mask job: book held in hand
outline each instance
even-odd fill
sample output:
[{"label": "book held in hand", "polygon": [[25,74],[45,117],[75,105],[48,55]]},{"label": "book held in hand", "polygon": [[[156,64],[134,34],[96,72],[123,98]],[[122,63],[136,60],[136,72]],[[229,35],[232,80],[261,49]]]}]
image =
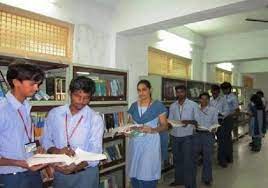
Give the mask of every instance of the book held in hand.
[{"label": "book held in hand", "polygon": [[182,127],[186,125],[184,124],[179,120],[171,120],[169,119],[167,120],[169,124],[171,124],[172,127]]},{"label": "book held in hand", "polygon": [[75,151],[75,155],[74,157],[70,157],[64,154],[36,154],[26,160],[29,166],[32,166],[42,164],[58,163],[62,163],[65,165],[69,165],[73,163],[77,165],[82,162],[85,161],[95,161],[107,159],[106,155],[102,154],[87,152],[77,148]]},{"label": "book held in hand", "polygon": [[212,132],[217,131],[217,129],[222,125],[218,124],[216,124],[212,125],[212,126],[208,128],[203,126],[198,125],[197,130],[202,131],[207,131]]}]

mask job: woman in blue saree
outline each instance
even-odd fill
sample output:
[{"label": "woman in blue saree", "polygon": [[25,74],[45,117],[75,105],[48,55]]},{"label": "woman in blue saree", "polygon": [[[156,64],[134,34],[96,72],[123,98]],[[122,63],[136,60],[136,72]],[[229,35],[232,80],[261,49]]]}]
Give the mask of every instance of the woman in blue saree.
[{"label": "woman in blue saree", "polygon": [[265,110],[261,99],[258,95],[254,94],[250,99],[251,102],[248,107],[248,112],[250,116],[250,122],[249,133],[251,137],[252,135],[252,143],[251,145],[252,149],[250,150],[257,152],[261,150],[261,145],[263,134],[263,128],[265,125],[265,115],[264,117]]},{"label": "woman in blue saree", "polygon": [[131,179],[131,183],[133,188],[156,188],[158,179],[160,179],[161,175],[161,152],[160,139],[159,132],[166,131],[168,128],[167,119],[166,115],[167,111],[165,107],[162,103],[156,100],[154,102],[151,97],[151,85],[149,81],[145,80],[142,80],[137,83],[137,88],[139,100],[133,103],[128,111],[129,115],[129,121],[135,124],[139,124],[140,126],[132,128],[142,134],[135,134],[135,136],[130,137],[127,154],[127,176]]}]

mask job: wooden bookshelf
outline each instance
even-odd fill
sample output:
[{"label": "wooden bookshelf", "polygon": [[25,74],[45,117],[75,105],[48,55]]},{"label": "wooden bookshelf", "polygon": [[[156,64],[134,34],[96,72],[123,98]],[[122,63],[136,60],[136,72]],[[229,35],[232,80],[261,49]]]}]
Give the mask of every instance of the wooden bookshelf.
[{"label": "wooden bookshelf", "polygon": [[199,95],[205,91],[204,88],[205,82],[190,80],[188,80],[187,83],[187,97],[191,100],[196,101],[194,102],[199,102]]},{"label": "wooden bookshelf", "polygon": [[90,78],[95,81],[96,86],[96,90],[94,95],[92,99],[93,104],[98,104],[97,102],[101,102],[100,104],[109,104],[109,101],[116,105],[115,101],[121,103],[119,104],[126,103],[127,97],[127,71],[112,69],[104,69],[92,67],[82,66],[75,66],[77,65],[73,66],[73,77],[82,76],[82,75]]}]

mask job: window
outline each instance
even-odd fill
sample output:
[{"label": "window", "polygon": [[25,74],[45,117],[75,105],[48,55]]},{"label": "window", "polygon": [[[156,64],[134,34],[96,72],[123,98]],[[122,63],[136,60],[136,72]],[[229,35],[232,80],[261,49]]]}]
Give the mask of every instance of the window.
[{"label": "window", "polygon": [[150,47],[148,51],[149,74],[155,74],[163,76],[170,76],[180,78],[189,79],[191,75],[190,76],[190,72],[191,60],[189,59],[178,56]]},{"label": "window", "polygon": [[0,52],[5,54],[13,55],[31,58],[40,58],[48,60],[57,60],[70,62],[72,59],[72,45],[73,25],[68,23],[57,20],[43,16],[20,9],[0,4]]},{"label": "window", "polygon": [[251,88],[252,90],[253,86],[253,82],[254,82],[252,77],[248,76],[243,76],[243,84],[245,88]]},{"label": "window", "polygon": [[232,72],[222,69],[218,68],[216,68],[216,82],[219,83],[226,82],[224,81],[232,83]]}]

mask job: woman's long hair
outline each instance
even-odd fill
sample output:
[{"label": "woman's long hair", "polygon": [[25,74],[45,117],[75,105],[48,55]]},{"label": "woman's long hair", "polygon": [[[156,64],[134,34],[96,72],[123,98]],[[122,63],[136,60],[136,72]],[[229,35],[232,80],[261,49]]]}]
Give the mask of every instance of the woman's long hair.
[{"label": "woman's long hair", "polygon": [[257,94],[253,94],[250,99],[251,102],[254,103],[254,104],[258,110],[260,110],[264,109],[264,107],[263,103],[261,99]]}]

